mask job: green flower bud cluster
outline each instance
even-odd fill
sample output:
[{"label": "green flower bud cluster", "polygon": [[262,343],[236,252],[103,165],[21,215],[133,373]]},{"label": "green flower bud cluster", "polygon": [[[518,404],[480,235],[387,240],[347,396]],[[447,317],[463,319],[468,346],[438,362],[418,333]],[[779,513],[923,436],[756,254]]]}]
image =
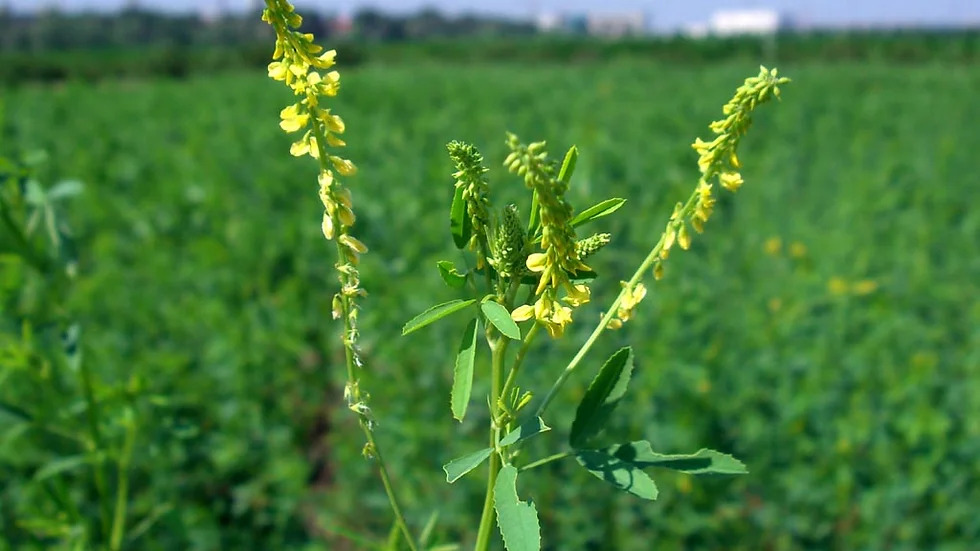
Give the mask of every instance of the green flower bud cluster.
[{"label": "green flower bud cluster", "polygon": [[515,205],[511,204],[504,208],[502,218],[495,230],[491,245],[492,255],[491,264],[501,277],[508,278],[522,275],[528,271],[525,263],[528,256],[526,234]]},{"label": "green flower bud cluster", "polygon": [[483,157],[473,145],[458,141],[452,141],[447,146],[449,154],[457,169],[453,176],[456,180],[455,187],[463,189],[463,195],[473,232],[469,245],[472,250],[479,250],[480,244],[487,245],[487,231],[489,224],[489,207],[490,203],[488,197],[489,186],[485,174],[490,170],[483,165]]},{"label": "green flower bud cluster", "polygon": [[587,238],[583,239],[577,241],[575,246],[577,256],[581,261],[593,255],[609,243],[611,239],[611,235],[607,233],[596,233]]}]

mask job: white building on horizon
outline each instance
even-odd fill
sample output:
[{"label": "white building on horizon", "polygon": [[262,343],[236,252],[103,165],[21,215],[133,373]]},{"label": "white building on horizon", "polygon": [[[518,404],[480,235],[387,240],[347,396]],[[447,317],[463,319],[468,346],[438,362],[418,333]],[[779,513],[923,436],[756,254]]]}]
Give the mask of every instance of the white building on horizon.
[{"label": "white building on horizon", "polygon": [[717,36],[760,35],[773,34],[788,27],[788,20],[776,10],[768,9],[740,9],[738,10],[721,10],[713,13],[707,25],[707,33]]}]

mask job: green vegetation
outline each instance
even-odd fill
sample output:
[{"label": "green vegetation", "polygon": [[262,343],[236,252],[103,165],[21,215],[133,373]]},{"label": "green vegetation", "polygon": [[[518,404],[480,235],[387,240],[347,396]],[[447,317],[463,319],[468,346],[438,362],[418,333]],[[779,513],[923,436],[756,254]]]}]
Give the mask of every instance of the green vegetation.
[{"label": "green vegetation", "polygon": [[[980,537],[974,506],[980,499],[974,468],[980,445],[980,280],[978,191],[972,181],[980,71],[969,66],[810,62],[780,65],[794,80],[792,99],[765,113],[742,146],[746,187],[735,201],[721,193],[709,231],[719,231],[673,259],[622,332],[607,334],[594,355],[607,358],[630,338],[634,346],[632,386],[609,430],[614,436],[646,438],[660,451],[681,452],[706,446],[739,456],[751,474],[693,483],[686,474],[660,476],[658,502],[614,494],[572,461],[550,463],[548,476],[520,478],[519,494],[533,497],[553,549],[970,548]],[[344,532],[379,535],[390,529],[390,516],[372,464],[360,458],[361,434],[343,399],[343,350],[324,326],[330,321],[334,253],[317,226],[316,172],[284,154],[291,140],[276,128],[277,113],[291,95],[261,74],[232,74],[202,78],[20,86],[0,99],[0,156],[22,160],[46,150],[48,159],[31,170],[45,188],[67,179],[84,181],[84,191],[57,204],[74,233],[79,268],[61,313],[80,324],[84,358],[109,406],[106,434],[124,444],[126,407],[141,425],[131,458],[128,516],[131,533],[146,528],[133,549],[360,549]],[[362,284],[372,292],[360,317],[363,353],[372,367],[365,375],[385,449],[412,526],[418,534],[432,511],[440,514],[431,541],[445,543],[467,536],[486,487],[474,476],[446,486],[443,463],[486,445],[486,408],[472,408],[461,425],[447,419],[457,328],[435,323],[408,339],[370,340],[398,333],[404,322],[436,301],[460,298],[440,281],[436,262],[454,254],[444,213],[454,191],[443,144],[455,137],[476,144],[491,164],[505,158],[504,130],[547,139],[555,151],[576,144],[582,151],[567,197],[580,206],[613,196],[631,197],[616,215],[593,223],[616,239],[588,263],[599,273],[623,274],[638,264],[675,202],[690,192],[697,155],[688,145],[755,62],[680,66],[625,59],[601,63],[369,64],[344,72],[344,91],[335,103],[353,133],[345,152],[361,169],[349,182],[358,206],[358,237],[372,249],[361,261]],[[83,465],[50,464],[71,451],[70,442],[41,441],[17,413],[44,409],[45,382],[77,403],[85,398],[66,372],[12,370],[6,355],[0,367],[0,429],[0,549],[41,549],[49,546],[15,518],[53,514],[32,478],[88,480]],[[17,342],[27,319],[36,319],[37,348],[57,341],[57,326],[41,316],[47,281],[5,254],[0,299],[4,339]],[[592,324],[581,323],[549,353],[527,356],[522,386],[542,388],[556,377],[554,357],[569,358]],[[548,424],[568,430],[591,377],[576,372],[558,397]],[[577,319],[595,319],[620,289],[614,285],[593,289],[593,302],[576,310]],[[99,488],[68,484],[77,496],[97,516]],[[546,433],[529,442],[530,458],[549,448]],[[73,406],[55,418],[83,426]],[[500,186],[501,198],[521,187],[517,181]]]}]

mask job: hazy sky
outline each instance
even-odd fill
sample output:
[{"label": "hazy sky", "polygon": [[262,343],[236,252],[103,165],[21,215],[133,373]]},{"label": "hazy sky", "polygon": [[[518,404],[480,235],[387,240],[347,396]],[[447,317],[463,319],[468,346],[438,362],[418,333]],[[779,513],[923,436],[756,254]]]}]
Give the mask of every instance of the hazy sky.
[{"label": "hazy sky", "polygon": [[[805,25],[965,25],[980,26],[980,0],[691,0],[603,0],[599,2],[578,0],[324,0],[296,0],[297,6],[349,14],[361,7],[376,7],[387,11],[410,12],[429,5],[447,13],[475,12],[492,13],[524,18],[544,12],[595,12],[644,11],[656,28],[670,29],[705,20],[714,10],[738,8],[774,8]],[[249,0],[136,0],[140,6],[178,11],[212,11],[216,9],[242,9],[251,4]],[[45,6],[56,6],[65,10],[95,9],[112,10],[127,4],[127,0],[1,0],[19,11]]]}]

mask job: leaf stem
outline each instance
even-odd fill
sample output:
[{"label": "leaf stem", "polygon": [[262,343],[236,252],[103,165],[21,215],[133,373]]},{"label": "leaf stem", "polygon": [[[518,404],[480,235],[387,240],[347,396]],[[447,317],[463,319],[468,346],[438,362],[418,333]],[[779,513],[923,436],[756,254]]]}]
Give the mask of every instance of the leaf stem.
[{"label": "leaf stem", "polygon": [[499,410],[498,402],[501,396],[502,384],[502,373],[506,350],[510,340],[502,336],[495,340],[491,339],[492,324],[487,324],[488,339],[492,355],[491,370],[490,425],[490,447],[495,450],[490,459],[485,499],[475,547],[474,551],[486,551],[489,547],[489,542],[492,531],[493,521],[494,488],[501,466],[501,459],[498,448],[499,434],[499,428],[496,423]]},{"label": "leaf stem", "polygon": [[561,452],[533,462],[528,464],[518,470],[521,472],[533,469],[558,460],[562,459],[571,455],[571,452]]},{"label": "leaf stem", "polygon": [[127,514],[129,475],[129,467],[132,456],[136,432],[136,423],[130,414],[127,423],[122,452],[117,464],[117,477],[116,500],[109,547],[111,551],[120,551],[125,531],[125,526]]}]

